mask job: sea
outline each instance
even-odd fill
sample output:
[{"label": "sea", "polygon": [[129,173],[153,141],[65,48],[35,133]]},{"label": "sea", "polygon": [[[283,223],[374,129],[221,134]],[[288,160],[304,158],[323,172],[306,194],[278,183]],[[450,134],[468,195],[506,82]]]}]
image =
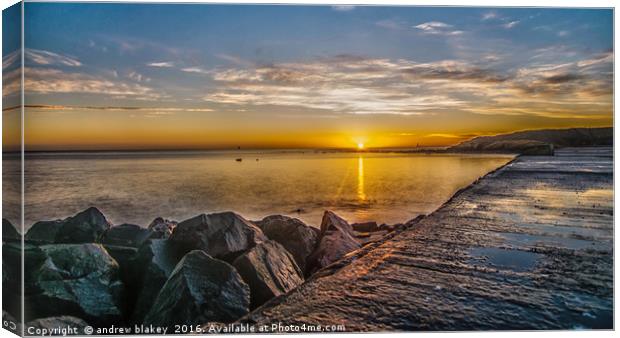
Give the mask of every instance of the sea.
[{"label": "sea", "polygon": [[[71,152],[27,153],[25,165],[24,217],[26,230],[37,221],[65,218],[92,206],[99,208],[113,224],[127,223],[147,226],[156,216],[181,221],[202,213],[233,211],[250,220],[258,220],[269,215],[280,214],[298,218],[310,225],[319,227],[324,210],[333,211],[351,223],[372,221],[389,224],[403,223],[421,214],[428,214],[440,206],[458,190],[470,184],[478,178],[510,161],[513,156],[499,155],[388,152],[340,152],[308,150],[233,150],[229,151],[88,152]],[[19,179],[19,160],[4,157],[3,180],[10,186]],[[15,206],[5,188],[4,217],[17,224]]]}]

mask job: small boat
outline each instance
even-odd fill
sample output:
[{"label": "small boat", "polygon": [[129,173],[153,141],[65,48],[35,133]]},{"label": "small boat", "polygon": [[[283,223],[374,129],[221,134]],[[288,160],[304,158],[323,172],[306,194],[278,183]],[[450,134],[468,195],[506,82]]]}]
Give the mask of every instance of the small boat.
[{"label": "small boat", "polygon": [[242,160],[242,158],[238,158],[234,161],[241,162]]}]

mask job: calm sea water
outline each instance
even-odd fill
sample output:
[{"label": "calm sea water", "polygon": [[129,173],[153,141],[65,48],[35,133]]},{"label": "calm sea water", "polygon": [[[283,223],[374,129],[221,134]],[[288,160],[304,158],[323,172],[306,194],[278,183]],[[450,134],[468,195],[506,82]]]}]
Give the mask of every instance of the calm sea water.
[{"label": "calm sea water", "polygon": [[[90,206],[97,206],[114,224],[127,223],[146,225],[157,216],[178,220],[183,220],[198,214],[232,210],[251,220],[274,214],[285,214],[299,218],[311,225],[319,226],[323,210],[331,209],[352,223],[372,220],[382,223],[403,223],[419,214],[433,211],[457,191],[477,178],[509,161],[510,156],[492,155],[436,155],[385,153],[320,153],[312,151],[270,152],[213,151],[209,152],[105,153],[28,154],[26,163],[25,224],[26,229],[36,221],[68,217]],[[4,169],[3,176],[5,180],[16,174]],[[6,168],[17,167],[5,162]]]}]

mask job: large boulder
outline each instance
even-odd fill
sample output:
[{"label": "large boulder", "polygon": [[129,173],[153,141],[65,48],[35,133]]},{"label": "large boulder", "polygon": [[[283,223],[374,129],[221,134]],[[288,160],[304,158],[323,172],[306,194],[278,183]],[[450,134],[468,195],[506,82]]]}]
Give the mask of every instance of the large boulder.
[{"label": "large boulder", "polygon": [[121,224],[123,225],[113,226],[103,232],[98,241],[103,244],[110,245],[130,247],[139,247],[152,235],[152,231],[133,224]]},{"label": "large boulder", "polygon": [[55,220],[53,221],[40,221],[33,224],[28,230],[25,235],[25,239],[26,241],[38,244],[51,244],[55,243],[57,234],[65,222],[62,220]]},{"label": "large boulder", "polygon": [[132,275],[127,284],[130,289],[129,293],[135,297],[131,321],[134,323],[142,323],[145,315],[151,308],[159,292],[170,276],[179,260],[176,255],[176,253],[172,250],[168,241],[163,239],[151,239],[142,246],[130,264]]},{"label": "large boulder", "polygon": [[111,225],[105,217],[97,208],[91,207],[73,216],[63,220],[47,221],[43,221],[33,224],[26,234],[25,239],[32,242],[41,244],[48,243],[91,243],[96,242],[99,238]]},{"label": "large boulder", "polygon": [[20,241],[21,237],[20,233],[16,228],[11,222],[4,218],[2,220],[2,241]]},{"label": "large boulder", "polygon": [[151,239],[152,238],[166,239],[169,238],[173,231],[177,227],[178,222],[162,218],[163,217],[157,217],[149,224],[147,228],[152,231]]},{"label": "large boulder", "polygon": [[175,268],[156,298],[152,307],[145,317],[143,325],[169,326],[176,325],[192,325],[197,323],[218,322],[233,322],[247,313],[250,300],[250,292],[249,288],[232,266],[225,262],[215,259],[208,255],[204,251],[194,250],[185,255]]},{"label": "large boulder", "polygon": [[314,250],[317,244],[318,234],[315,230],[298,219],[280,215],[274,215],[266,217],[260,221],[255,222],[256,224],[268,238],[281,244],[294,257],[295,261],[303,272],[306,268],[306,261],[308,257]]},{"label": "large boulder", "polygon": [[29,335],[48,335],[55,336],[78,335],[85,335],[84,328],[90,325],[80,318],[69,316],[58,316],[56,317],[51,317],[36,319],[25,324],[26,332]]},{"label": "large boulder", "polygon": [[41,246],[37,254],[33,253],[26,270],[26,295],[25,302],[27,306],[26,320],[65,315],[75,316],[86,320],[90,323],[104,326],[119,322],[122,318],[121,303],[121,295],[123,286],[119,278],[119,267],[117,263],[100,244],[58,244]]},{"label": "large boulder", "polygon": [[214,257],[228,261],[232,261],[240,254],[255,246],[257,244],[267,239],[260,229],[237,214],[232,212],[222,212],[224,213],[202,214],[193,218],[184,221],[178,224],[170,237],[170,241],[183,253],[193,250],[201,250]]},{"label": "large boulder", "polygon": [[360,243],[353,237],[353,229],[346,221],[330,211],[325,211],[322,219],[320,239],[316,249],[310,256],[308,260],[310,264],[309,271],[313,272],[326,266],[338,260],[347,254],[361,247]]},{"label": "large boulder", "polygon": [[281,245],[275,241],[269,240],[258,244],[253,248],[237,258],[233,263],[233,265],[250,288],[251,294],[251,300],[250,307],[254,309],[274,297],[286,293],[292,289],[303,283],[303,273],[297,265],[292,255]]}]

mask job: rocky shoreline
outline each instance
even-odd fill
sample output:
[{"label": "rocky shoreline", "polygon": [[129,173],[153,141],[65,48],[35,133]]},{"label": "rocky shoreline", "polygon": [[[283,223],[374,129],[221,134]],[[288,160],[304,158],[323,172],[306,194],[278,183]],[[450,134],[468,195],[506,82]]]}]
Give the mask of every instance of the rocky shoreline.
[{"label": "rocky shoreline", "polygon": [[[26,327],[49,328],[71,325],[81,330],[86,327],[103,328],[130,325],[171,329],[174,325],[203,325],[209,323],[233,323],[267,302],[294,289],[315,275],[330,273],[362,254],[364,248],[406,228],[418,221],[419,217],[404,224],[389,225],[372,222],[351,224],[331,211],[325,211],[320,229],[310,226],[295,218],[274,214],[258,221],[250,221],[233,212],[202,214],[180,222],[157,218],[146,227],[132,224],[112,225],[98,208],[92,207],[64,220],[36,222],[25,234],[23,251],[25,264],[24,298]],[[8,220],[3,219],[3,318],[19,318],[21,235]]]}]

